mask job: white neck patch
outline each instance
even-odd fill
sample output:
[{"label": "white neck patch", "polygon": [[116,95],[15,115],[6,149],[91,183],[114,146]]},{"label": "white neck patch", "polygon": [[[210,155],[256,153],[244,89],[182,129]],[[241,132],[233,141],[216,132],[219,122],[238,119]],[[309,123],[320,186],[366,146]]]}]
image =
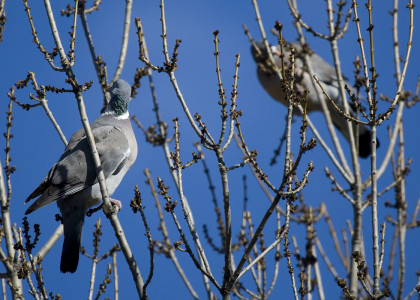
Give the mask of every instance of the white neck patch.
[{"label": "white neck patch", "polygon": [[129,119],[129,113],[128,111],[121,115],[117,116],[115,116],[114,111],[112,111],[107,108],[105,112],[104,111],[103,115],[114,115],[115,118],[119,120],[122,120]]}]

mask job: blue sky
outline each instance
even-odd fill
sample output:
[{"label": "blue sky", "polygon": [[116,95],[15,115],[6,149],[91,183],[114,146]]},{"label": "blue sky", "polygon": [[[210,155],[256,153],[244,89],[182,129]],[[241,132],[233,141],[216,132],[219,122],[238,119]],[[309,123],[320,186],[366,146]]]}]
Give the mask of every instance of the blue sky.
[{"label": "blue sky", "polygon": [[[251,1],[184,1],[166,3],[169,48],[172,49],[175,39],[182,39],[176,75],[182,91],[192,113],[199,112],[211,131],[215,133],[220,129],[217,82],[212,31],[219,30],[222,77],[228,96],[233,82],[235,54],[240,53],[238,106],[244,113],[241,122],[249,147],[258,149],[260,164],[275,184],[280,182],[282,169],[280,165],[268,166],[283,129],[286,109],[267,95],[258,82],[248,40],[243,31],[242,24],[246,24],[257,39],[259,34]],[[14,105],[11,148],[12,164],[18,167],[12,177],[13,191],[11,209],[14,222],[19,225],[27,207],[23,203],[63,152],[63,144],[41,108],[24,111]],[[154,239],[161,240],[155,206],[143,172],[144,168],[149,168],[155,183],[158,176],[164,179],[174,199],[178,198],[161,149],[147,144],[141,131],[135,128],[139,149],[137,161],[114,194],[114,198],[122,200],[123,210],[118,214],[143,275],[147,276],[149,265],[148,249],[141,220],[129,208],[129,201],[133,196],[134,185],[138,184],[147,208],[146,213]],[[64,74],[54,72],[33,43],[28,20],[22,2],[6,1],[7,21],[0,50],[2,110],[6,111],[8,103],[7,93],[16,81],[24,79],[28,71],[35,72],[39,84],[66,87]],[[316,207],[325,202],[338,232],[347,227],[345,221],[352,218],[349,202],[330,190],[331,184],[325,177],[324,166],[328,166],[336,175],[341,184],[345,184],[319,146],[305,156],[298,174],[302,174],[307,163],[313,159],[316,167],[303,194],[307,204]],[[118,61],[123,24],[124,8],[123,2],[104,2],[99,11],[87,16],[97,53],[101,54],[108,67],[108,73],[113,75]],[[163,62],[159,6],[157,2],[134,2],[126,64],[121,77],[132,83],[135,69],[144,66],[138,59],[138,46],[133,17],[141,17],[143,24],[151,61],[159,66]],[[392,97],[396,89],[394,77],[390,4],[374,5],[375,47],[379,92]],[[44,274],[48,291],[61,294],[64,299],[84,297],[88,291],[91,262],[82,256],[77,273],[71,275],[58,273],[62,243],[61,239],[44,260]],[[162,116],[172,132],[172,118],[179,116],[183,161],[189,160],[197,137],[189,125],[166,74],[153,74]],[[233,228],[234,235],[239,234],[243,199],[242,175],[247,175],[249,205],[256,225],[269,203],[246,167],[230,173]],[[201,235],[203,224],[214,224],[215,217],[201,163],[184,171],[184,188]],[[94,86],[84,94],[89,120],[93,121],[99,114],[102,98],[94,69],[80,22],[78,22],[75,72],[79,82],[94,80]],[[407,196],[409,221],[419,195],[418,184],[419,173],[417,120],[418,108],[414,107],[405,111],[405,128],[406,158],[413,158],[412,170],[407,179]],[[169,261],[165,257],[156,255],[155,274],[148,291],[150,299],[165,299],[176,295],[177,299],[188,299],[189,294]],[[74,97],[70,94],[50,94],[47,98],[50,107],[67,138],[82,126]],[[278,20],[285,25],[285,37],[291,41],[297,36],[285,1],[261,1],[260,8],[266,31]],[[137,116],[145,127],[155,123],[148,81],[144,79],[139,93],[130,105],[130,113]],[[345,75],[352,79],[353,61],[358,52],[354,23],[350,23],[349,33],[339,43],[342,68]],[[103,214],[99,213],[86,219],[82,244],[91,252],[93,226],[99,216],[103,222],[103,253],[116,242],[112,229]],[[418,245],[418,229],[408,231],[406,293],[414,286],[420,259],[416,252]],[[313,1],[305,0],[299,4],[303,18],[316,29],[326,34],[325,1],[313,6]],[[30,215],[28,220],[41,224],[41,243],[47,240],[58,225],[53,218],[58,211],[54,203]],[[31,0],[32,13],[39,37],[45,48],[51,51],[53,43],[43,5]],[[129,299],[137,294],[121,254],[119,258],[120,299]],[[61,17],[59,12],[68,2],[53,2],[53,9],[64,46],[68,49],[71,18]],[[201,276],[185,253],[177,253],[181,263],[199,294],[204,297]],[[419,63],[416,31],[405,88],[415,90]],[[281,274],[273,294],[291,299],[290,283],[284,261],[279,269]],[[325,222],[321,221],[317,226],[317,231],[333,261],[339,263]],[[328,62],[333,61],[328,43],[308,35],[308,40],[312,48]],[[401,4],[400,27],[401,54],[405,53],[408,31],[408,10]],[[214,254],[203,238],[216,278],[222,280],[223,256]],[[378,152],[379,160],[384,156],[387,144],[387,126],[393,124],[392,116],[390,122],[380,125],[378,134],[381,144]],[[324,276],[324,283],[330,299],[337,298],[341,292],[327,271]],[[382,205],[387,200],[392,201],[394,194],[391,190],[379,200],[380,223],[386,215],[394,215],[394,211]],[[240,162],[241,154],[233,143],[225,156],[232,165]],[[212,153],[205,153],[215,182],[219,183],[216,159]],[[301,244],[300,252],[304,250],[305,235],[303,226],[294,225],[291,230]],[[369,218],[370,208],[364,214],[364,235],[367,241],[371,233]],[[326,137],[322,114],[310,115]],[[391,168],[378,184],[380,190],[391,182]],[[29,102],[29,88],[16,93],[20,101]],[[267,244],[274,238],[274,229],[272,221],[265,234]],[[172,222],[167,218],[172,242],[179,239]],[[369,173],[369,160],[362,160],[362,175],[365,180]],[[96,289],[103,277],[106,265],[102,263],[99,267]],[[294,127],[294,150],[298,145],[299,122]],[[362,19],[367,17],[364,6],[360,4],[359,13]],[[366,243],[366,249],[370,266],[370,244]],[[337,264],[337,270],[344,277],[344,269]],[[217,241],[215,226],[209,229]],[[221,202],[221,190],[218,184],[216,191]],[[366,21],[362,33],[367,41]],[[393,229],[389,224],[387,236],[391,237]],[[388,105],[382,102],[379,109],[385,109]],[[107,296],[111,297],[112,286],[109,286]],[[386,250],[388,255],[391,243],[389,239]]]}]

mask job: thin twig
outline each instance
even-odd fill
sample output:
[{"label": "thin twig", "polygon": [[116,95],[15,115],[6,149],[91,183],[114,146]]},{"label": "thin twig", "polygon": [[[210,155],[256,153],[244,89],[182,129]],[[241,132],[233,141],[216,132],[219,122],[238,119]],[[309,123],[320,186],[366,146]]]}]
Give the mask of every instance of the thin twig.
[{"label": "thin twig", "polygon": [[133,0],[126,0],[125,18],[124,23],[124,27],[122,40],[120,54],[118,63],[117,68],[113,77],[110,83],[110,85],[117,80],[118,80],[122,72],[122,70],[125,64],[125,60],[126,56],[129,37],[130,22],[131,20],[132,6]]},{"label": "thin twig", "polygon": [[155,189],[150,175],[150,171],[146,168],[143,173],[146,175],[147,181],[146,181],[150,187],[152,194],[156,204],[159,218],[160,222],[159,228],[162,233],[164,237],[164,243],[167,248],[166,253],[169,253],[169,257],[174,264],[177,271],[181,277],[184,283],[194,299],[199,299],[199,298],[179,263],[175,254],[174,248],[170,245],[172,244],[169,238],[169,236],[165,221],[164,221],[162,209]]}]

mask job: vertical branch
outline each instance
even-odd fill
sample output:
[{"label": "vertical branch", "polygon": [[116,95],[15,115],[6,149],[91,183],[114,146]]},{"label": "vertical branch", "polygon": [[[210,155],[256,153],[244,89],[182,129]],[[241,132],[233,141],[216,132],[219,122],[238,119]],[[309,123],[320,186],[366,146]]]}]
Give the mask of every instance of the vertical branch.
[{"label": "vertical branch", "polygon": [[[274,68],[276,68],[276,64],[274,62],[274,58],[272,52],[271,50],[270,52],[270,46],[268,41],[266,35],[264,28],[259,10],[258,3],[257,5],[257,0],[252,0],[253,5],[256,17],[256,20],[258,24],[260,30],[261,36],[263,40],[265,48],[266,49],[268,54],[269,60]],[[279,77],[284,79],[284,77],[279,76]],[[280,72],[279,75],[281,75]]]},{"label": "vertical branch", "polygon": [[399,133],[400,147],[398,155],[397,168],[398,172],[397,172],[395,180],[401,179],[400,180],[396,187],[396,201],[397,213],[398,217],[397,222],[396,231],[398,231],[399,256],[398,273],[398,280],[397,299],[401,299],[402,297],[405,278],[406,254],[405,256],[406,240],[407,218],[406,210],[407,206],[405,190],[405,180],[404,176],[403,171],[405,167],[404,163],[405,159],[404,152],[404,138],[402,126],[401,125]]},{"label": "vertical branch", "polygon": [[320,300],[324,300],[326,299],[325,296],[324,287],[322,281],[322,276],[319,264],[319,261],[316,255],[316,250],[315,245],[312,245],[312,252],[315,258],[315,262],[314,267],[316,281],[319,298]]},{"label": "vertical branch", "polygon": [[[341,70],[341,66],[338,51],[337,39],[332,39],[330,42],[334,61],[334,65],[336,74],[338,80],[340,93],[345,114],[349,116],[349,107],[346,95],[344,84],[343,76]],[[349,135],[349,143],[352,156],[353,164],[353,173],[355,177],[356,186],[360,186],[361,181],[360,176],[360,166],[358,162],[357,155],[355,137],[353,130],[353,126],[352,122],[347,122],[347,124]],[[332,2],[333,1],[329,0],[327,2],[328,7],[327,11],[330,13],[328,13],[330,36],[335,36],[337,33],[334,24]],[[361,194],[357,197],[361,199]],[[359,195],[361,192],[359,189]]]},{"label": "vertical branch", "polygon": [[371,210],[372,235],[373,267],[373,295],[376,300],[380,293],[380,276],[379,245],[378,218],[377,188],[377,169],[376,162],[377,164],[376,145],[376,126],[377,96],[376,75],[374,51],[373,36],[373,30],[372,9],[371,0],[368,0],[366,7],[368,9],[369,23],[368,31],[369,33],[371,66],[370,68],[371,72],[372,92],[372,98],[369,103],[370,117],[372,123],[371,132],[371,179],[372,183],[371,192],[372,197]]},{"label": "vertical branch", "polygon": [[224,152],[230,144],[232,140],[234,133],[234,128],[235,116],[239,114],[239,113],[236,108],[237,108],[236,102],[238,94],[237,86],[238,84],[238,78],[239,78],[238,74],[240,63],[239,64],[240,57],[240,53],[238,53],[234,56],[236,56],[235,67],[234,82],[232,86],[231,98],[230,119],[230,126],[229,135],[223,147],[221,148],[222,152]]},{"label": "vertical branch", "polygon": [[391,13],[393,18],[393,23],[392,28],[393,38],[394,44],[393,42],[394,50],[394,63],[396,70],[396,76],[397,82],[396,80],[397,87],[400,80],[401,72],[400,63],[399,44],[398,39],[399,41],[398,34],[398,8],[399,0],[394,0],[394,5],[393,9]]},{"label": "vertical branch", "polygon": [[221,71],[219,63],[219,55],[220,53],[218,48],[219,42],[218,35],[219,31],[217,29],[214,33],[213,31],[214,39],[215,50],[214,52],[216,63],[216,69],[218,84],[219,90],[218,88],[219,96],[221,101],[219,102],[221,107],[222,107],[221,113],[222,123],[222,127],[220,136],[218,144],[219,146],[222,144],[224,136],[226,129],[226,122],[227,118],[226,105],[227,105],[225,91],[221,78]]},{"label": "vertical branch", "polygon": [[112,254],[112,258],[114,274],[114,300],[119,300],[119,285],[118,278],[117,261],[117,253],[115,250]]},{"label": "vertical branch", "polygon": [[[168,186],[165,186],[163,180],[158,177],[158,187],[160,190],[159,194],[160,194],[165,198],[166,202],[165,210],[167,210],[171,215],[182,241],[182,242],[175,243],[175,247],[179,247],[183,242],[185,246],[185,250],[189,255],[197,269],[213,283],[216,288],[220,291],[221,287],[220,286],[212,274],[210,274],[201,266],[199,261],[196,259],[187,239],[182,229],[174,210],[177,205],[177,201],[171,201],[171,197],[168,193]],[[209,299],[211,299],[212,295],[211,291],[207,291]]]},{"label": "vertical branch", "polygon": [[92,300],[93,296],[94,288],[96,273],[97,260],[95,259],[93,259],[92,262],[91,271],[90,284],[89,291],[88,300]]},{"label": "vertical branch", "polygon": [[385,252],[385,232],[386,226],[384,221],[381,225],[381,231],[380,229],[381,235],[381,247],[380,258],[379,267],[381,271],[382,269],[384,260]]},{"label": "vertical branch", "polygon": [[[400,182],[396,188],[396,196],[397,216],[398,216],[396,228],[394,236],[398,234],[399,251],[398,280],[397,299],[401,299],[403,291],[405,270],[405,245],[406,227],[407,229],[406,221],[407,217],[406,213],[405,190],[405,180],[403,176]],[[392,28],[394,44],[394,62],[396,73],[396,83],[398,87],[401,80],[400,55],[399,50],[398,25],[398,6],[399,2],[398,0],[394,0],[394,8],[392,12],[393,20],[393,26]],[[398,128],[400,143],[400,148],[398,157],[397,170],[404,168],[404,148],[403,123],[401,118],[399,125],[401,126],[395,126],[395,132]],[[399,104],[399,111],[402,111],[405,106],[405,101]],[[393,252],[397,243],[393,243]],[[388,279],[393,275],[390,271]],[[390,264],[390,269],[392,269],[392,264]],[[393,177],[396,181],[397,178]],[[392,257],[392,263],[393,261],[393,255]],[[396,176],[398,176],[397,172]]]},{"label": "vertical branch", "polygon": [[[149,80],[149,84],[152,96],[153,104],[153,110],[155,114],[158,127],[160,131],[160,135],[162,138],[166,138],[166,129],[162,120],[160,113],[159,106],[156,94],[155,86],[153,80],[151,67],[147,67],[147,73]],[[136,26],[138,29],[139,44],[141,44],[141,48],[140,51],[143,51],[145,59],[149,60],[148,48],[147,48],[143,30],[141,30],[142,26],[141,20],[138,18],[135,19]],[[166,147],[169,154],[169,149],[167,146],[167,142],[166,139],[163,145],[164,149]],[[169,156],[164,155],[167,159],[169,165],[170,160]],[[175,170],[170,173],[175,174]]]},{"label": "vertical branch", "polygon": [[[185,219],[187,223],[190,233],[192,237],[201,263],[204,270],[208,273],[210,277],[213,277],[205,252],[202,246],[196,229],[195,224],[191,210],[187,200],[184,194],[182,180],[182,167],[180,163],[176,163],[177,181],[178,191]],[[175,117],[174,121],[175,125],[175,134],[176,154],[177,162],[180,162],[179,136],[178,127],[178,121]],[[206,292],[210,293],[210,289]]]},{"label": "vertical branch", "polygon": [[125,15],[124,25],[123,38],[121,47],[119,60],[116,72],[115,73],[113,78],[110,83],[111,84],[117,80],[118,80],[122,72],[123,67],[124,67],[127,50],[127,48],[129,37],[130,22],[131,20],[132,4],[133,0],[126,0],[126,4]]},{"label": "vertical branch", "polygon": [[[276,246],[276,252],[274,257],[275,261],[274,273],[273,276],[271,284],[267,292],[267,298],[269,297],[277,281],[279,268],[280,256],[280,241]],[[281,229],[281,224],[280,217],[281,215],[279,211],[276,212],[277,222],[277,234],[280,235]]]},{"label": "vertical branch", "polygon": [[[15,258],[14,242],[13,237],[11,220],[10,213],[10,203],[12,190],[11,189],[10,175],[13,169],[9,166],[10,158],[9,154],[10,148],[10,129],[12,125],[12,100],[10,100],[9,105],[9,109],[7,112],[7,131],[5,135],[6,139],[6,163],[5,170],[7,182],[7,196],[6,191],[5,183],[3,175],[3,169],[0,162],[0,191],[1,211],[4,234],[6,242],[7,255],[9,259],[13,262]],[[13,300],[14,299],[20,298],[22,294],[22,283],[18,276],[15,267],[12,272],[9,271],[11,279],[11,288]]]},{"label": "vertical branch", "polygon": [[179,263],[175,254],[175,250],[172,246],[172,244],[169,238],[169,235],[163,215],[162,208],[160,203],[150,175],[150,171],[145,168],[144,173],[146,176],[146,182],[150,187],[152,194],[156,204],[157,209],[160,222],[159,223],[159,228],[164,238],[164,243],[167,248],[166,252],[173,263],[177,271],[181,277],[184,283],[194,299],[200,299],[188,279]]},{"label": "vertical branch", "polygon": [[101,88],[104,95],[104,108],[106,107],[109,101],[105,94],[108,82],[106,67],[106,63],[102,61],[101,55],[97,56],[96,54],[92,36],[90,32],[87,20],[87,11],[85,7],[85,3],[82,3],[81,8],[80,17],[83,28],[85,35],[89,48],[89,53],[90,51],[92,61],[94,65]]},{"label": "vertical branch", "polygon": [[[82,9],[83,8],[80,13],[81,22],[84,30],[85,35],[89,48],[93,64],[94,63],[98,60],[93,42],[92,35],[91,35],[87,21],[86,11],[83,5]],[[98,79],[101,81],[96,65],[95,64],[95,68],[97,71]]]},{"label": "vertical branch", "polygon": [[[230,198],[227,171],[223,157],[220,149],[216,149],[216,154],[219,164],[219,170],[221,178],[222,183],[223,197],[224,210],[225,236],[225,243],[223,248],[224,250],[224,275],[223,286],[224,288],[229,281],[232,272],[231,268],[232,250],[231,245],[232,239],[231,216]],[[227,291],[230,292],[230,290]]]},{"label": "vertical branch", "polygon": [[144,298],[141,300],[147,300],[146,291],[147,287],[151,281],[154,273],[154,246],[150,229],[144,212],[144,208],[140,192],[138,185],[135,185],[135,197],[131,199],[130,207],[131,207],[134,213],[140,212],[141,217],[145,231],[145,235],[147,238],[150,257],[150,261],[149,274],[143,286],[143,292]]},{"label": "vertical branch", "polygon": [[95,298],[95,300],[99,300],[101,294],[105,293],[107,284],[108,284],[112,281],[109,278],[112,272],[111,264],[108,264],[106,271],[105,277],[101,284],[99,286],[98,292]]},{"label": "vertical branch", "polygon": [[161,18],[160,17],[162,32],[162,36],[161,34],[162,39],[163,49],[163,53],[165,58],[165,62],[168,64],[170,64],[170,59],[168,50],[167,39],[166,19],[165,14],[164,4],[164,0],[160,0]]},{"label": "vertical branch", "polygon": [[[7,18],[6,17],[5,8],[4,10],[5,4],[5,0],[1,0],[0,5],[0,44],[2,41],[2,36],[4,28],[4,26],[6,22]],[[4,279],[2,279],[2,284],[4,283]]]},{"label": "vertical branch", "polygon": [[6,294],[6,282],[4,278],[1,278],[2,292],[2,299],[5,300],[7,299]]},{"label": "vertical branch", "polygon": [[[284,252],[284,256],[286,256],[288,268],[289,270],[289,275],[291,279],[291,286],[293,291],[294,299],[297,300],[298,300],[297,290],[296,288],[296,284],[294,276],[294,272],[291,261],[290,257],[292,254],[289,250],[288,244],[289,246],[288,238],[288,234],[286,234],[284,240],[284,245],[285,249]],[[290,209],[289,205],[288,204],[287,209]]]},{"label": "vertical branch", "polygon": [[[96,223],[95,225],[95,229],[93,232],[94,239],[93,240],[93,245],[94,249],[92,257],[88,256],[92,261],[91,273],[90,284],[88,299],[88,300],[92,300],[93,296],[95,280],[96,276],[96,270],[98,262],[98,258],[99,246],[100,236],[102,235],[101,228],[101,219],[99,218]],[[87,255],[86,253],[83,254]]]},{"label": "vertical branch", "polygon": [[73,23],[71,37],[70,46],[70,50],[68,56],[70,60],[70,65],[74,65],[75,59],[75,47],[76,31],[77,17],[78,13],[78,9],[79,3],[78,5],[79,0],[75,0],[75,7]]},{"label": "vertical branch", "polygon": [[[288,104],[288,113],[286,119],[286,148],[283,175],[284,176],[290,172],[291,162],[292,164],[291,155],[291,130],[293,118],[293,102],[289,96],[286,100]],[[292,68],[291,73],[294,74],[294,69],[293,58],[292,60]],[[283,178],[284,181],[288,181],[291,179],[289,178]],[[293,83],[292,81],[292,85],[293,87]]]},{"label": "vertical branch", "polygon": [[[352,157],[354,182],[354,187],[355,187],[353,191],[355,202],[362,202],[361,179],[360,165],[358,159],[354,131],[355,128],[357,132],[357,127],[353,127],[353,122],[347,122],[347,126],[349,135],[349,141],[350,149]],[[337,39],[335,38],[330,41],[334,62],[335,70],[339,85],[339,90],[343,105],[345,114],[349,116],[349,107],[346,95],[343,76],[341,70],[341,66],[338,51]],[[334,25],[332,2],[333,1],[329,0],[327,2],[328,10],[328,21],[330,32],[331,37],[337,35],[337,29]],[[357,224],[357,226],[361,228],[361,224]],[[354,212],[358,211],[355,208]],[[356,218],[359,220],[362,218]]]},{"label": "vertical branch", "polygon": [[[201,158],[201,162],[203,166],[203,171],[206,176],[209,186],[209,190],[211,195],[212,201],[216,215],[216,219],[217,229],[218,229],[221,240],[221,245],[223,246],[225,244],[224,239],[226,238],[224,235],[225,231],[225,227],[221,211],[218,203],[212,178],[201,146],[199,142],[196,142],[195,145]],[[221,246],[220,248],[218,252],[220,252],[224,249]]]},{"label": "vertical branch", "polygon": [[10,166],[10,162],[12,158],[10,156],[10,149],[11,151],[10,143],[10,139],[14,137],[11,133],[11,128],[13,124],[12,122],[13,118],[12,113],[12,106],[13,102],[10,98],[8,109],[7,113],[6,111],[7,117],[7,129],[5,134],[4,135],[6,139],[6,146],[5,150],[6,154],[5,161],[5,168],[7,187],[7,199],[5,205],[9,207],[10,207],[10,203],[12,195],[12,194],[11,174],[16,170],[16,167],[12,166]]},{"label": "vertical branch", "polygon": [[[373,247],[372,245],[373,257],[373,267],[374,271],[373,286],[373,294],[376,298],[380,293],[379,286],[380,282],[379,257],[379,244],[378,223],[377,188],[376,165],[376,148],[377,147],[373,146],[371,155],[371,171],[372,185],[371,190],[372,200],[371,209],[372,235],[372,239]],[[371,141],[372,145],[375,145],[376,141],[376,125],[373,125],[371,132]]]},{"label": "vertical branch", "polygon": [[[362,251],[362,207],[361,188],[361,184],[356,184],[354,187],[354,193],[355,199],[354,197],[353,214],[353,226],[354,226],[351,243],[351,253],[360,252]],[[356,261],[352,258],[350,261],[350,267],[348,276],[350,293],[353,295],[357,295],[358,283],[357,274],[358,270]],[[361,178],[357,175],[358,179]]]}]

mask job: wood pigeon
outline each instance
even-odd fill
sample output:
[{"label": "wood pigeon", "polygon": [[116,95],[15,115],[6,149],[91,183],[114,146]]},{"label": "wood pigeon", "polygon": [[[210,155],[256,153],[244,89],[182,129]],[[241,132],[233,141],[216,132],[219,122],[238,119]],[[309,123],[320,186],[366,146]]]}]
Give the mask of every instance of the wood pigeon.
[{"label": "wood pigeon", "polygon": [[[297,95],[304,96],[305,90],[309,91],[307,107],[307,112],[318,111],[322,111],[322,106],[312,83],[312,79],[305,65],[304,59],[302,56],[302,46],[297,43],[288,43],[284,49],[284,62],[287,69],[290,65],[289,55],[290,56],[292,46],[295,50],[295,78],[294,89]],[[269,64],[268,54],[262,41],[255,43],[260,51],[260,53],[251,45],[251,52],[254,59],[257,64],[257,75],[260,82],[263,87],[270,96],[287,107],[286,97],[277,74]],[[340,93],[338,81],[334,67],[329,64],[318,55],[313,52],[309,57],[314,72],[320,81],[323,87],[334,102],[344,111],[344,103]],[[359,146],[359,156],[365,158],[369,156],[371,152],[370,141],[370,132],[367,127],[360,125],[358,128],[358,137],[356,140]],[[347,126],[347,120],[339,114],[330,102],[326,98],[326,102],[331,114],[331,118],[334,125],[343,135],[349,141],[349,136]],[[280,49],[280,45],[269,46],[272,53],[276,64],[281,68]],[[351,84],[344,82],[353,94],[355,91]],[[349,104],[350,115],[355,116],[356,112]],[[295,113],[301,114],[296,108]],[[380,146],[378,140],[376,145]],[[355,133],[356,125],[353,129]]]},{"label": "wood pigeon", "polygon": [[[64,152],[57,163],[52,167],[43,181],[26,200],[25,203],[40,196],[26,211],[26,215],[46,205],[56,201],[62,215],[64,230],[64,240],[60,268],[61,272],[75,272],[78,265],[80,244],[85,214],[90,207],[101,203],[102,197],[97,178],[94,164],[85,132],[83,128],[73,134]],[[91,124],[92,131],[105,177],[109,195],[112,195],[126,173],[134,163],[137,155],[137,144],[129,117],[128,106],[132,89],[126,81],[120,79],[115,81],[110,90],[111,99],[104,113]],[[120,201],[112,199],[110,200],[121,208]]]}]

